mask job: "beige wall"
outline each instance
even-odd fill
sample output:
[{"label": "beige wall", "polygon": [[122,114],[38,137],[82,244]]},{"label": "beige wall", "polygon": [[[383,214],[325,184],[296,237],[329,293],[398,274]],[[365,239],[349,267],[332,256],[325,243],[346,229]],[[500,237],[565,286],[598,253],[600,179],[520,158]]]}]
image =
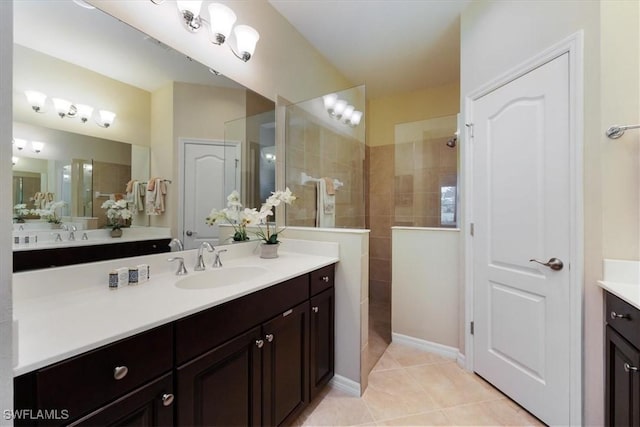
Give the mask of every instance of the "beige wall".
[{"label": "beige wall", "polygon": [[[16,46],[14,58],[14,120],[53,129],[134,144],[148,146],[150,141],[150,93],[86,69],[21,46]],[[76,103],[87,104],[97,109],[106,109],[116,113],[114,125],[108,128],[103,128],[94,123],[88,122],[83,124],[79,119],[61,119],[53,110],[50,103],[50,110],[42,114],[36,114],[27,101],[24,91],[29,89],[41,91],[51,97],[61,97]]]},{"label": "beige wall", "polygon": [[601,278],[602,250],[602,220],[601,171],[602,132],[600,116],[600,53],[599,48],[600,26],[600,2],[582,1],[517,1],[473,1],[461,16],[461,105],[464,106],[464,96],[534,55],[580,30],[584,30],[584,214],[585,281],[584,286],[584,417],[583,422],[590,425],[602,425],[604,405],[603,386],[603,328],[601,292],[594,283]]},{"label": "beige wall", "polygon": [[[174,117],[173,98],[174,84],[170,83],[151,93],[151,147],[150,178],[159,175],[175,183],[177,172],[174,168],[175,149],[174,144]],[[176,215],[150,216],[150,226],[171,227],[174,231],[178,220]],[[175,210],[178,199],[174,184],[169,184],[166,205],[174,208],[169,210]]]}]

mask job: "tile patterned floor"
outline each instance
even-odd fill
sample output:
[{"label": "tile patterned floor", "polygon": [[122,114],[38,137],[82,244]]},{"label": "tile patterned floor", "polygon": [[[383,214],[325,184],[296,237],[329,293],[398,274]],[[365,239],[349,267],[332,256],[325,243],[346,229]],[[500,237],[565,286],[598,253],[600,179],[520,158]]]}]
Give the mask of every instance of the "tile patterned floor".
[{"label": "tile patterned floor", "polygon": [[540,426],[544,425],[481,378],[458,367],[454,361],[410,347],[392,343],[374,367],[369,377],[369,386],[362,397],[358,398],[328,387],[307,409],[293,425],[299,426]]}]

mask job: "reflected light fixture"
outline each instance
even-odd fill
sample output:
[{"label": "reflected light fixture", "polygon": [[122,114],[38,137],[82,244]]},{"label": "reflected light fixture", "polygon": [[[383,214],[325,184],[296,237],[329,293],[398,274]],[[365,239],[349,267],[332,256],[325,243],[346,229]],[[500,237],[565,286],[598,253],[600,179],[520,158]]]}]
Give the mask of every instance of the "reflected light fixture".
[{"label": "reflected light fixture", "polygon": [[15,147],[19,150],[21,150],[25,148],[27,144],[27,141],[23,139],[18,138],[14,138],[14,143]]},{"label": "reflected light fixture", "polygon": [[18,162],[19,158],[15,156],[12,156],[12,165],[16,165]]},{"label": "reflected light fixture", "polygon": [[116,116],[116,114],[110,111],[104,110],[99,110],[99,116],[100,118],[98,122],[97,122],[99,126],[106,128],[110,127],[113,123]]},{"label": "reflected light fixture", "polygon": [[350,104],[345,100],[339,99],[337,94],[332,93],[323,96],[323,105],[330,117],[341,121],[345,124],[354,127],[358,126],[361,121],[363,113]]},{"label": "reflected light fixture", "polygon": [[347,101],[340,99],[338,99],[335,104],[334,107],[334,117],[339,120],[342,118],[343,113],[345,110],[347,106]]},{"label": "reflected light fixture", "polygon": [[46,95],[40,92],[32,90],[26,90],[25,94],[30,105],[35,112],[42,112],[46,99]]},{"label": "reflected light fixture", "polygon": [[43,143],[45,142],[36,141],[32,141],[32,147],[34,152],[36,153],[40,153],[43,149],[45,144]]},{"label": "reflected light fixture", "polygon": [[182,15],[184,22],[185,26],[189,31],[193,32],[197,32],[202,25],[202,21],[200,15],[200,11],[202,4],[202,0],[177,0],[176,2],[178,9]]},{"label": "reflected light fixture", "polygon": [[90,106],[83,104],[78,104],[77,106],[76,104],[77,113],[80,119],[85,124],[92,115],[94,108]]},{"label": "reflected light fixture", "polygon": [[64,99],[58,98],[52,98],[52,102],[57,113],[61,118],[68,117],[72,118],[76,116],[77,112],[77,107],[69,101]]},{"label": "reflected light fixture", "polygon": [[[211,43],[221,45],[225,43],[233,32],[235,48],[228,44],[233,54],[246,63],[254,54],[256,45],[260,37],[258,32],[253,28],[247,25],[238,25],[234,27],[237,17],[234,11],[229,7],[220,3],[210,3],[207,8],[209,13],[208,20],[200,15],[203,1],[201,0],[176,0],[176,4],[185,26],[189,31],[195,33],[205,24],[209,25]],[[155,4],[161,4],[160,0],[150,0]]]}]

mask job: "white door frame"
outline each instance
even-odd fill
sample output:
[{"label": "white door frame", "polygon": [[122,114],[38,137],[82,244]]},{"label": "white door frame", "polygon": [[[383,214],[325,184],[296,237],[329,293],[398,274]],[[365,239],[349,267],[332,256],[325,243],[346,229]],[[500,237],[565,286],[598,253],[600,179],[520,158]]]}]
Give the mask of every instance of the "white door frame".
[{"label": "white door frame", "polygon": [[[570,272],[570,359],[572,363],[570,370],[570,413],[571,425],[582,425],[582,363],[583,357],[582,340],[584,249],[583,174],[583,131],[584,127],[583,104],[583,32],[579,31],[547,49],[465,96],[465,124],[471,124],[473,120],[473,103],[480,98],[564,54],[569,53],[569,94],[570,184],[570,232],[571,248],[569,264]],[[463,167],[461,173],[465,191],[465,204],[463,221],[464,227],[465,309],[465,353],[466,369],[474,371],[474,349],[470,326],[474,318],[473,238],[470,232],[473,221],[473,145],[471,138],[474,127],[465,125],[464,140],[464,149],[461,154]]]},{"label": "white door frame", "polygon": [[[184,157],[185,143],[191,143],[207,145],[222,145],[227,144],[236,145],[238,150],[241,146],[240,141],[234,141],[230,140],[226,141],[222,139],[206,139],[196,138],[178,137],[178,179],[177,188],[182,189],[185,179]],[[184,242],[184,191],[178,191],[178,204],[177,227],[177,238]]]}]

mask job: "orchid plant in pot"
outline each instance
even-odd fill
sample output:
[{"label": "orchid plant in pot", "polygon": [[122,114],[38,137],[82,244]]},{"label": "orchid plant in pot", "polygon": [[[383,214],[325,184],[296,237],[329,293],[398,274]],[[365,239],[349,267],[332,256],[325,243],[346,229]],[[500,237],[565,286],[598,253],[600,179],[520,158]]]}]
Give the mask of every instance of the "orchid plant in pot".
[{"label": "orchid plant in pot", "polygon": [[25,217],[29,215],[33,214],[36,212],[32,209],[28,209],[26,204],[16,204],[13,209],[14,210],[14,214],[13,219],[14,219],[16,223],[24,223],[25,221]]},{"label": "orchid plant in pot", "polygon": [[58,215],[57,210],[67,205],[66,201],[58,201],[49,204],[43,209],[35,209],[33,212],[38,215],[52,225],[53,227],[58,226],[62,223],[62,218]]},{"label": "orchid plant in pot", "polygon": [[283,191],[272,192],[272,195],[266,199],[266,201],[262,206],[258,214],[260,221],[258,225],[258,229],[255,233],[258,238],[262,240],[261,251],[261,258],[277,258],[277,249],[280,243],[279,236],[285,229],[284,227],[280,229],[274,225],[272,227],[268,221],[268,217],[273,215],[273,208],[278,206],[282,203],[287,204],[293,203],[296,199],[288,187]]},{"label": "orchid plant in pot", "polygon": [[106,214],[108,221],[108,225],[111,229],[111,237],[122,237],[122,229],[132,217],[132,212],[128,207],[128,202],[123,199],[117,201],[111,200],[105,201],[101,206],[101,208],[106,209]]},{"label": "orchid plant in pot", "polygon": [[213,208],[205,220],[206,224],[212,226],[223,221],[229,224],[233,227],[234,231],[232,238],[233,242],[241,242],[249,240],[247,229],[248,225],[258,224],[258,212],[254,209],[244,208],[240,200],[240,196],[238,192],[234,190],[227,198],[227,207],[221,210]]}]

